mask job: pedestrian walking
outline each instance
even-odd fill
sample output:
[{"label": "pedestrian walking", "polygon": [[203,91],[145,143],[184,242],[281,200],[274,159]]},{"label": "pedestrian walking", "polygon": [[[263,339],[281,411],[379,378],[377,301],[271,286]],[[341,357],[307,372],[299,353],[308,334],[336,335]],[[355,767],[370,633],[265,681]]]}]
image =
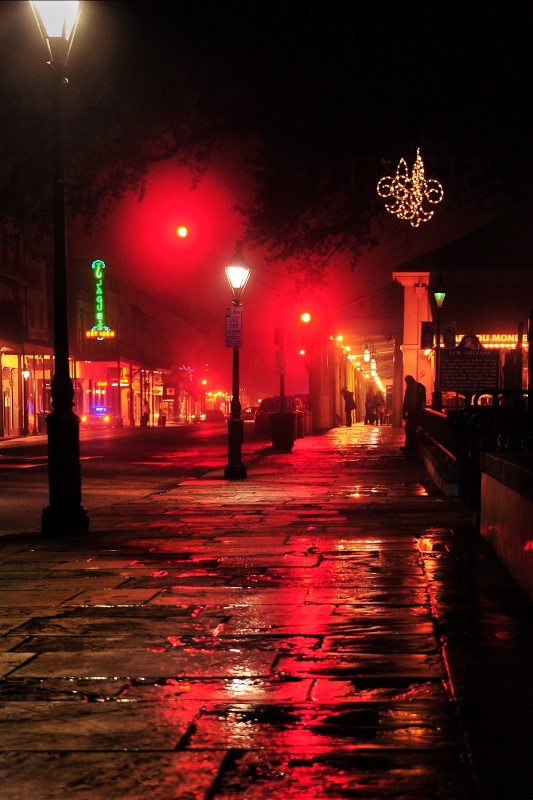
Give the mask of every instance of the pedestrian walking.
[{"label": "pedestrian walking", "polygon": [[147,427],[149,422],[150,412],[149,405],[147,401],[148,400],[144,400],[142,407],[141,427]]},{"label": "pedestrian walking", "polygon": [[344,399],[344,406],[346,422],[347,427],[352,427],[352,414],[356,407],[356,405],[353,392],[349,391],[346,387],[341,388],[341,393]]},{"label": "pedestrian walking", "polygon": [[425,386],[421,383],[416,381],[412,375],[406,375],[405,380],[406,386],[402,410],[403,419],[405,422],[405,444],[401,449],[410,452],[414,452],[416,448],[416,432],[422,417],[422,412],[426,404],[426,391]]},{"label": "pedestrian walking", "polygon": [[365,399],[365,415],[364,424],[373,424],[375,417],[374,413],[375,399],[375,394],[373,385],[370,385],[367,391]]},{"label": "pedestrian walking", "polygon": [[374,412],[375,424],[380,425],[384,424],[383,419],[385,412],[385,402],[382,393],[378,391],[375,396],[374,407]]}]

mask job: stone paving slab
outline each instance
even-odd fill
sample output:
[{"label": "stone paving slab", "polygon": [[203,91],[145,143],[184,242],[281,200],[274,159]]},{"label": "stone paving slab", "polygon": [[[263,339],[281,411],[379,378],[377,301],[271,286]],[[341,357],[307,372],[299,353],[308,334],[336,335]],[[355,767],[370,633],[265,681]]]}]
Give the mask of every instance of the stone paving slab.
[{"label": "stone paving slab", "polygon": [[15,629],[29,620],[29,616],[3,616],[3,614],[0,618],[0,636],[8,635]]},{"label": "stone paving slab", "polygon": [[22,653],[0,652],[0,679],[12,673],[16,668],[30,660],[32,654]]},{"label": "stone paving slab", "polygon": [[142,753],[96,752],[10,752],[0,753],[0,784],[2,788],[2,800],[22,800],[31,798],[46,800],[64,799],[78,797],[84,800],[106,800],[112,797],[134,800],[169,800],[173,799],[190,800],[206,797],[226,757],[225,751],[217,752]]},{"label": "stone paving slab", "polygon": [[308,704],[287,706],[279,702],[274,705],[238,703],[214,704],[199,714],[187,744],[190,749],[220,749],[227,747],[233,750],[263,750],[268,749],[301,750],[303,737],[314,752],[329,752],[338,748],[374,750],[377,744],[383,750],[438,750],[455,747],[455,723],[451,717],[449,707],[445,704],[427,701],[416,704],[392,704],[373,702],[330,705]]},{"label": "stone paving slab", "polygon": [[229,652],[221,652],[210,650],[189,652],[183,649],[167,651],[160,648],[148,648],[138,651],[134,635],[132,638],[133,647],[127,649],[103,650],[94,652],[57,651],[40,653],[17,669],[16,678],[53,677],[95,679],[103,676],[116,678],[145,679],[156,677],[230,677],[243,675],[257,677],[267,677],[271,675],[274,656],[269,650],[263,653],[250,653],[229,648]]},{"label": "stone paving slab", "polygon": [[72,599],[78,594],[80,590],[71,588],[63,589],[59,586],[46,592],[40,590],[24,589],[18,587],[11,590],[0,590],[0,608],[9,609],[17,608],[24,609],[38,608],[42,606],[51,607],[58,607],[63,603]]},{"label": "stone paving slab", "polygon": [[441,750],[437,764],[433,752],[417,753],[416,759],[406,757],[405,753],[387,751],[376,753],[360,752],[355,748],[341,748],[327,752],[309,752],[306,734],[301,737],[300,752],[292,751],[288,754],[283,751],[237,751],[226,761],[222,775],[216,785],[215,796],[218,800],[232,800],[237,796],[243,800],[310,800],[344,800],[348,797],[359,797],[363,800],[390,798],[408,798],[412,800],[428,800],[432,798],[453,798],[457,800],[468,800],[472,797],[465,785],[465,774],[457,764],[453,750]]},{"label": "stone paving slab", "polygon": [[171,751],[175,749],[200,710],[201,702],[186,700],[172,706],[166,705],[162,707],[154,704],[134,704],[119,701],[106,703],[76,703],[60,701],[4,702],[0,704],[0,751],[31,751],[41,750],[62,752],[75,751],[114,751],[119,752],[127,750]]}]

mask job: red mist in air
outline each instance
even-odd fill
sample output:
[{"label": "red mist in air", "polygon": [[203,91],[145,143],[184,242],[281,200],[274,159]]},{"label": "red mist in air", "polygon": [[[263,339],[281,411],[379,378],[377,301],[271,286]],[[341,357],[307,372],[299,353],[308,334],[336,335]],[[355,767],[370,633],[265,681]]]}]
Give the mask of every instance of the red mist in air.
[{"label": "red mist in air", "polygon": [[[233,190],[232,183],[210,170],[193,190],[190,171],[170,164],[161,164],[150,173],[142,202],[134,195],[129,195],[114,206],[106,219],[97,222],[90,240],[77,232],[74,253],[77,257],[91,259],[98,257],[104,260],[109,273],[158,293],[162,290],[169,296],[191,301],[206,300],[211,293],[215,298],[227,289],[224,266],[235,250],[235,242],[242,237],[242,223],[233,208],[239,199]],[[187,236],[177,235],[180,225],[187,229]]]},{"label": "red mist in air", "polygon": [[[237,240],[242,239],[242,221],[234,210],[236,204],[243,201],[242,177],[226,168],[214,168],[204,175],[197,187],[193,189],[189,171],[170,164],[160,164],[149,176],[142,202],[132,195],[117,203],[105,220],[97,222],[90,240],[77,232],[72,252],[77,258],[86,259],[89,265],[96,257],[105,260],[107,273],[132,282],[147,291],[172,303],[181,303],[197,311],[200,326],[203,310],[210,310],[220,317],[220,337],[208,360],[231,365],[225,348],[224,327],[225,308],[232,302],[224,267],[234,253]],[[287,277],[283,268],[267,265],[260,253],[245,249],[244,254],[253,272],[242,299],[244,310],[241,374],[242,385],[254,387],[260,397],[279,392],[279,380],[275,364],[275,327],[282,325],[287,327],[287,392],[307,391],[307,378],[300,350],[301,308],[287,294]],[[187,236],[177,235],[179,226],[187,227]]]}]

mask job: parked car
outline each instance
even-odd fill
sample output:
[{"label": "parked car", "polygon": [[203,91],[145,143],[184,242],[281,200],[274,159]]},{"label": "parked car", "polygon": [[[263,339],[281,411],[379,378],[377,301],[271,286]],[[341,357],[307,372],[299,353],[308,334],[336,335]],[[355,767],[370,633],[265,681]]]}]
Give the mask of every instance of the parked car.
[{"label": "parked car", "polygon": [[[271,424],[269,414],[282,411],[281,406],[280,396],[263,398],[256,412],[254,425],[256,436],[260,438],[268,438],[271,434]],[[283,411],[288,412],[294,412],[303,411],[304,405],[301,398],[297,396],[288,396],[286,395],[284,399],[284,406]]]},{"label": "parked car", "polygon": [[221,409],[209,409],[194,416],[193,420],[195,423],[204,422],[222,422],[226,420],[224,413]]},{"label": "parked car", "polygon": [[253,407],[248,407],[243,410],[241,416],[243,420],[255,420],[255,416],[258,409],[258,406],[251,406]]},{"label": "parked car", "polygon": [[113,428],[118,426],[118,419],[112,408],[101,406],[96,406],[80,416],[80,423],[82,427],[89,428]]}]

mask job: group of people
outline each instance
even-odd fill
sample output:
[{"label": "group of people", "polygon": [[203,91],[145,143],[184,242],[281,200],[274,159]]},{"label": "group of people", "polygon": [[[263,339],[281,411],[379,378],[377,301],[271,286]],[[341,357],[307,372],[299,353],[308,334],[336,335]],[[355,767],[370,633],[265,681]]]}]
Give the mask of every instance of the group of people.
[{"label": "group of people", "polygon": [[365,399],[365,415],[364,424],[375,425],[373,424],[380,425],[385,424],[386,408],[385,402],[383,395],[380,391],[375,391],[373,386],[369,386]]},{"label": "group of people", "polygon": [[[416,447],[416,432],[421,420],[421,416],[426,403],[426,387],[410,375],[406,375],[405,380],[406,385],[402,408],[402,417],[405,422],[405,445],[400,449],[410,452],[414,452]],[[380,425],[384,424],[386,413],[386,405],[382,393],[370,385],[365,398],[365,415],[364,424],[374,425]],[[352,427],[353,415],[356,405],[353,392],[344,387],[340,390],[344,400],[346,427]]]},{"label": "group of people", "polygon": [[[376,424],[378,425],[385,424],[386,410],[385,401],[381,392],[377,391],[371,386],[368,390],[365,400],[365,424]],[[356,405],[353,392],[349,391],[346,387],[342,387],[341,392],[344,399],[344,408],[347,428],[351,426],[353,421],[353,412],[356,408]]]}]

